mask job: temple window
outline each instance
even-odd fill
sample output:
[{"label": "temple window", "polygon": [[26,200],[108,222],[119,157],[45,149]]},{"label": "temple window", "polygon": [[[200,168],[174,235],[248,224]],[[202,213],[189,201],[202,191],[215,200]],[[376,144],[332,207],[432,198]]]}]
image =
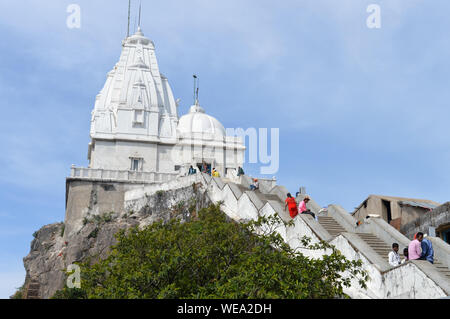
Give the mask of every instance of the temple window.
[{"label": "temple window", "polygon": [[134,113],[134,119],[133,123],[136,124],[143,124],[144,122],[144,111],[142,110],[135,110]]},{"label": "temple window", "polygon": [[143,161],[142,158],[131,158],[131,171],[142,171],[142,165]]}]

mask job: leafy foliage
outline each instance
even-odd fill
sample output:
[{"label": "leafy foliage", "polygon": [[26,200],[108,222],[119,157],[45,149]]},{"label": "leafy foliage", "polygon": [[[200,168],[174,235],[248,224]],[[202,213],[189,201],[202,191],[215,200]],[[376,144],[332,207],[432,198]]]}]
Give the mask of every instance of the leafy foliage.
[{"label": "leafy foliage", "polygon": [[66,287],[57,293],[54,298],[246,298],[326,298],[345,297],[342,288],[349,285],[352,278],[357,278],[363,288],[368,275],[361,269],[361,261],[348,261],[335,248],[324,242],[312,245],[307,237],[302,239],[303,246],[309,249],[328,249],[330,253],[321,259],[311,259],[290,248],[275,230],[284,222],[278,217],[261,218],[257,221],[238,223],[232,221],[219,209],[220,205],[213,205],[208,208],[200,210],[191,221],[183,222],[173,219],[166,223],[160,222],[155,223],[142,230],[135,228],[117,233],[118,243],[113,247],[109,257],[93,265],[88,261],[81,265],[81,289],[74,292]]},{"label": "leafy foliage", "polygon": [[103,223],[108,223],[112,221],[113,219],[114,212],[108,212],[110,213],[105,213],[101,215],[96,215],[85,217],[83,219],[83,226],[90,223],[95,223],[93,224],[99,225]]},{"label": "leafy foliage", "polygon": [[10,299],[24,299],[24,285],[22,285],[19,289],[18,287],[16,291],[11,297],[10,295]]}]

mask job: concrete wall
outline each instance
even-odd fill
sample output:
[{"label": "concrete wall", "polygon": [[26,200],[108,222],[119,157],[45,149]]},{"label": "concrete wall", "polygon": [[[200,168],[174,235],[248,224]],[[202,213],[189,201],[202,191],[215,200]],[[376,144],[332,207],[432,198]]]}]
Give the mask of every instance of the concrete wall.
[{"label": "concrete wall", "polygon": [[359,220],[363,220],[368,214],[379,214],[383,219],[387,221],[387,212],[384,206],[382,201],[385,200],[390,202],[391,218],[394,219],[402,217],[401,208],[397,201],[390,199],[386,199],[376,196],[371,196],[366,200],[367,204],[363,205],[354,213],[354,217]]},{"label": "concrete wall", "polygon": [[375,196],[373,195],[368,197],[364,204],[363,204],[353,213],[353,217],[358,220],[363,221],[369,214],[373,214],[378,215],[384,220],[388,223],[388,217],[387,210],[383,203],[383,200],[390,202],[391,218],[392,223],[390,224],[400,230],[402,226],[413,221],[422,216],[426,213],[426,209],[418,207],[414,207],[406,205],[400,205],[399,202],[407,199],[403,199],[391,197],[387,197]]},{"label": "concrete wall", "polygon": [[401,230],[401,226],[411,222],[422,216],[426,214],[426,210],[421,208],[414,207],[408,206],[404,206],[402,207],[401,208],[401,224],[400,228]]},{"label": "concrete wall", "polygon": [[381,201],[379,198],[369,197],[361,207],[357,210],[355,212],[353,216],[358,220],[362,220],[369,214],[380,214],[382,217]]},{"label": "concrete wall", "polygon": [[81,180],[68,178],[66,181],[66,192],[65,235],[71,235],[79,231],[83,226],[83,218],[88,216],[99,215],[112,212],[119,215],[124,209],[124,193],[130,190],[143,188],[145,184],[139,183],[117,182],[109,182],[90,180]]},{"label": "concrete wall", "polygon": [[346,231],[350,232],[354,232],[356,228],[356,219],[344,209],[339,205],[329,205],[327,209],[327,215],[334,218]]},{"label": "concrete wall", "polygon": [[[121,141],[95,140],[94,148],[92,149],[90,166],[88,167],[97,168],[119,170],[131,170],[131,161],[130,157],[143,158],[142,171],[158,171],[157,165],[159,156],[158,155],[158,146],[156,143],[152,143]],[[174,164],[166,163],[162,169],[167,172],[174,172]],[[162,152],[165,152],[164,147],[162,147]]]},{"label": "concrete wall", "polygon": [[409,238],[413,238],[414,234],[420,231],[427,234],[429,233],[429,227],[434,227],[438,230],[441,225],[445,225],[450,224],[450,201],[437,207],[430,212],[423,214],[418,218],[408,223],[403,225],[400,230],[403,233]]}]

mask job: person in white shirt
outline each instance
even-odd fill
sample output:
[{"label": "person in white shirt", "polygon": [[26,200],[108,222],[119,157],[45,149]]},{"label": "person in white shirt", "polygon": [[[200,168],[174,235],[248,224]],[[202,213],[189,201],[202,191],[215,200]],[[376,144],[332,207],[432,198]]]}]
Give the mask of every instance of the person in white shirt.
[{"label": "person in white shirt", "polygon": [[392,246],[392,251],[388,254],[389,264],[392,266],[397,266],[401,264],[401,259],[399,253],[398,255],[399,246],[397,243],[393,243]]},{"label": "person in white shirt", "polygon": [[250,185],[250,189],[253,190],[259,189],[259,184],[258,179],[254,178],[256,179],[253,179],[253,183]]}]

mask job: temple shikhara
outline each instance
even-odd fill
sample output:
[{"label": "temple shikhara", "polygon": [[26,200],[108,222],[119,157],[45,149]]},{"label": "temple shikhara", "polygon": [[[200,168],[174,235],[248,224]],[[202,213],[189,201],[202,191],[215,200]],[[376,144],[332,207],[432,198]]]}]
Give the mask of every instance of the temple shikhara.
[{"label": "temple shikhara", "polygon": [[175,100],[169,81],[160,71],[156,56],[154,43],[144,35],[140,27],[136,33],[122,41],[122,51],[119,61],[107,75],[106,83],[96,98],[92,114],[90,134],[91,139],[88,150],[89,168],[72,168],[73,177],[80,176],[131,180],[151,182],[167,181],[181,175],[186,175],[191,165],[198,170],[206,168],[209,172],[214,167],[222,176],[235,177],[239,166],[243,166],[245,147],[241,137],[227,136],[224,126],[215,118],[207,114],[196,98],[188,113],[180,117],[178,110],[179,101]]}]

